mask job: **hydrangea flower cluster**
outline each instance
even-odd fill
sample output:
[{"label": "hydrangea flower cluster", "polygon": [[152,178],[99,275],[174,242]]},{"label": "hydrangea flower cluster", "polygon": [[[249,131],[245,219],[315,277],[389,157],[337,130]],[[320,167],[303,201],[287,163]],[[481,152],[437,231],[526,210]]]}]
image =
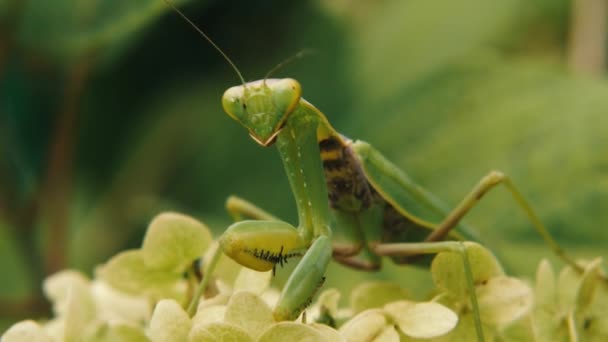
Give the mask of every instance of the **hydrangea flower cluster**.
[{"label": "hydrangea flower cluster", "polygon": [[[352,291],[347,306],[340,306],[341,292],[336,289],[325,289],[300,318],[293,322],[276,322],[271,309],[279,296],[279,290],[270,286],[273,272],[256,272],[240,266],[227,258],[221,258],[211,282],[195,310],[190,314],[185,309],[191,301],[197,286],[208,265],[196,260],[209,260],[218,247],[205,225],[190,217],[175,213],[162,213],[151,222],[141,248],[121,252],[96,269],[94,280],[79,272],[66,269],[49,277],[44,282],[44,292],[53,305],[54,317],[46,321],[28,320],[16,323],[1,337],[4,342],[23,341],[282,341],[413,341],[421,339],[432,341],[468,341],[477,339],[470,294],[466,285],[461,256],[453,252],[441,252],[433,259],[431,270],[435,286],[432,297],[426,301],[414,301],[404,288],[394,283],[376,281],[360,284]],[[608,288],[599,278],[601,259],[585,263],[585,273],[581,274],[566,266],[557,277],[548,261],[540,262],[534,287],[517,278],[507,276],[493,254],[479,244],[466,242],[465,246],[472,270],[484,336],[488,340],[557,341],[608,341]]]}]

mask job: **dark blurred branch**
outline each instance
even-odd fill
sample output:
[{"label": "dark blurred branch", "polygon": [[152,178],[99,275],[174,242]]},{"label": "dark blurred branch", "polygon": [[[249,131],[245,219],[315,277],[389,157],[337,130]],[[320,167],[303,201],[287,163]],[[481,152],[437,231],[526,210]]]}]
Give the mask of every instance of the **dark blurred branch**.
[{"label": "dark blurred branch", "polygon": [[605,72],[606,66],[607,21],[608,13],[608,1],[604,0],[573,0],[572,7],[568,61],[570,67],[575,73],[600,76]]},{"label": "dark blurred branch", "polygon": [[21,22],[21,18],[24,10],[26,7],[27,0],[5,0],[6,4],[3,4],[3,8],[4,12],[0,18],[0,79],[1,79],[5,66],[9,58],[9,54],[13,51],[12,49],[15,44],[14,38],[16,29]]},{"label": "dark blurred branch", "polygon": [[[4,16],[0,18],[0,48],[0,80],[4,79],[4,73],[11,54],[14,50],[15,43],[14,38],[15,32],[26,4],[25,0],[21,1],[17,0],[8,0],[5,5],[5,11]],[[0,218],[12,225],[16,219],[14,207],[10,205],[10,201],[15,201],[14,191],[7,191],[7,185],[4,184],[0,190]],[[3,151],[2,148],[8,148],[6,142],[7,136],[12,133],[8,130],[8,118],[0,116],[0,134],[2,134],[0,141],[4,145],[0,147],[0,151],[6,156],[6,151]],[[4,94],[0,94],[0,101],[4,101]],[[4,108],[0,108],[0,114],[5,115],[1,112]]]},{"label": "dark blurred branch", "polygon": [[79,101],[84,90],[91,63],[90,58],[82,58],[80,62],[73,66],[68,76],[64,99],[51,142],[47,175],[44,189],[43,204],[47,221],[47,233],[45,265],[46,274],[50,274],[64,268],[66,261],[67,233],[69,221],[69,198],[72,180],[72,165],[76,134],[75,133],[77,115],[79,107]]},{"label": "dark blurred branch", "polygon": [[28,318],[32,319],[33,318],[48,317],[50,312],[50,303],[41,296],[32,296],[20,299],[8,299],[0,298],[0,318],[14,320],[20,320]]}]

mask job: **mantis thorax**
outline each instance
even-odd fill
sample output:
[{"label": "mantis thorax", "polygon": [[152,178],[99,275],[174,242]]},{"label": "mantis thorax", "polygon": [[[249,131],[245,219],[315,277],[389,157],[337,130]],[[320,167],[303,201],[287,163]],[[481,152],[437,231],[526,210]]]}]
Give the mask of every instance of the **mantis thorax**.
[{"label": "mantis thorax", "polygon": [[286,78],[284,79],[266,79],[252,82],[230,88],[224,93],[222,100],[223,107],[226,113],[246,128],[253,139],[262,146],[271,146],[289,116],[295,109],[301,98],[301,87],[297,80]]}]

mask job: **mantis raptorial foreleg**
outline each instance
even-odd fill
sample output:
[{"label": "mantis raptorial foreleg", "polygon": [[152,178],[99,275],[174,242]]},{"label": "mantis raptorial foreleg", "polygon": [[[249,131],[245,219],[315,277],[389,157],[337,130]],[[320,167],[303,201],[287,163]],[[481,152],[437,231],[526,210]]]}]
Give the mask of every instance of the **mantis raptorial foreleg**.
[{"label": "mantis raptorial foreleg", "polygon": [[[317,118],[303,110],[299,115],[290,117],[286,124],[278,120],[277,125],[284,124],[285,128],[275,133],[262,126],[251,132],[257,141],[265,144],[275,139],[296,201],[299,219],[299,223],[297,228],[276,218],[257,207],[237,198],[230,199],[227,204],[228,209],[235,218],[242,218],[243,214],[267,220],[252,220],[240,221],[230,226],[219,239],[223,252],[242,265],[260,271],[274,270],[277,264],[282,265],[291,257],[304,256],[290,276],[274,309],[274,315],[277,320],[295,319],[311,301],[314,295],[324,280],[325,271],[332,255],[329,222],[329,211],[327,205],[327,190],[325,186],[317,141]],[[267,112],[260,108],[268,105],[262,96],[269,95],[264,92],[256,95],[255,91],[243,103],[243,107],[252,108],[258,116],[243,120],[268,121],[262,116]],[[295,84],[286,81],[284,92],[272,93],[275,101],[285,101],[281,106],[290,107],[293,100],[288,93],[299,90]],[[248,91],[247,89],[235,89],[235,92]],[[233,102],[225,105],[232,106]],[[241,104],[235,104],[240,108]]]}]

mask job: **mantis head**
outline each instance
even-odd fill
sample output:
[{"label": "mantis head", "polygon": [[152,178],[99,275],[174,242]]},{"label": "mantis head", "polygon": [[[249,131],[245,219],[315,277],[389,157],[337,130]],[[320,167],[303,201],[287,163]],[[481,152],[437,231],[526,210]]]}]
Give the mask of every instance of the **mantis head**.
[{"label": "mantis head", "polygon": [[263,80],[246,83],[241,73],[233,62],[213,40],[209,37],[168,0],[163,0],[220,53],[233,69],[243,84],[230,88],[224,94],[222,100],[224,110],[231,117],[247,128],[252,138],[261,145],[266,147],[272,145],[290,113],[294,111],[301,97],[301,86],[296,80],[287,78],[283,79],[269,79],[269,75],[294,59],[302,56],[307,51],[302,51],[283,62],[279,64],[269,72]]},{"label": "mantis head", "polygon": [[284,79],[266,79],[247,83],[242,85],[229,88],[222,97],[223,108],[228,115],[246,128],[253,139],[259,144],[265,147],[272,145],[287,119],[289,115],[293,112],[301,98],[301,86],[295,79],[286,78]]}]

